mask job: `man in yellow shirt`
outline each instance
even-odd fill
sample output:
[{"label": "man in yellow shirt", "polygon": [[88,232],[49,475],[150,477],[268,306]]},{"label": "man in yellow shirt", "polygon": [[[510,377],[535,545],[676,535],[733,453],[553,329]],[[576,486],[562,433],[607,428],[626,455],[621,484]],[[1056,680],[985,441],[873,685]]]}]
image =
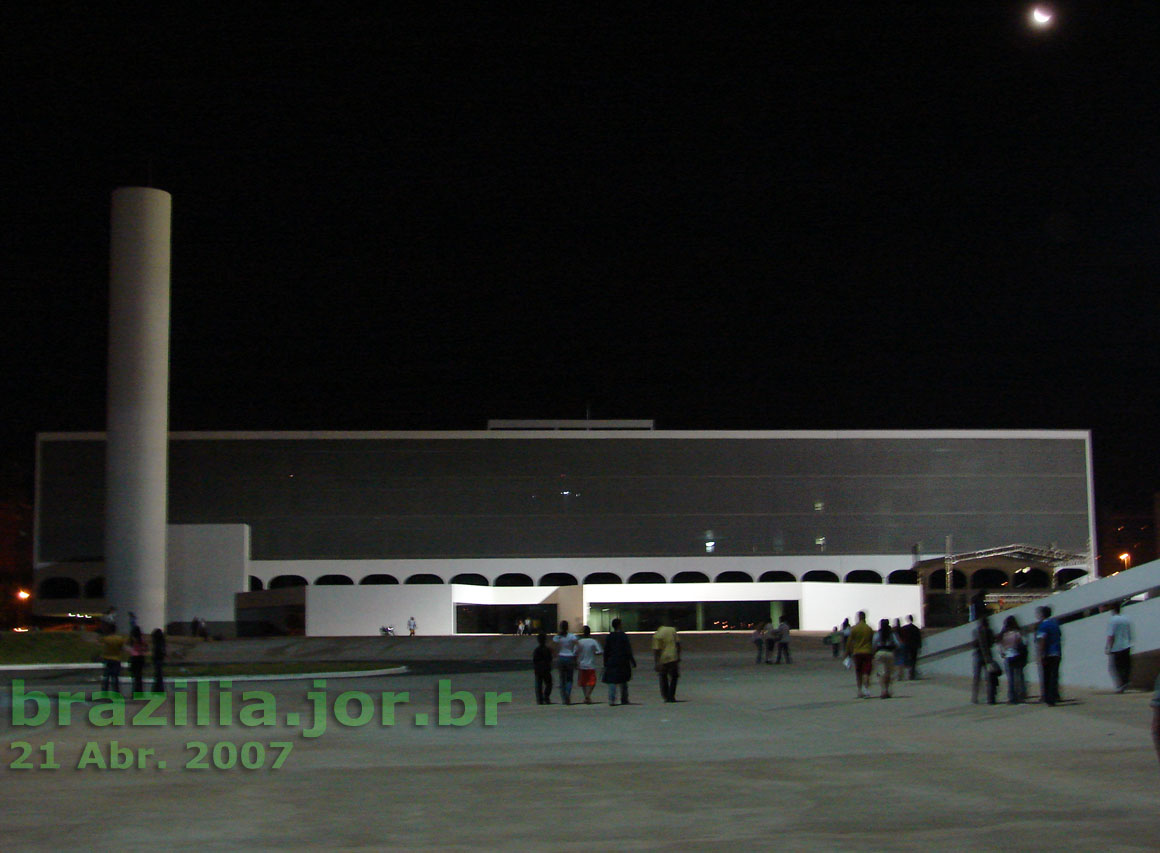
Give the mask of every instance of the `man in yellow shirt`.
[{"label": "man in yellow shirt", "polygon": [[850,634],[847,643],[847,653],[851,657],[855,674],[858,691],[858,698],[869,698],[869,688],[873,664],[873,630],[868,624],[865,612],[860,611],[857,615],[857,622],[850,630]]},{"label": "man in yellow shirt", "polygon": [[104,669],[102,681],[102,691],[109,691],[120,692],[119,679],[122,651],[126,641],[125,636],[112,632],[104,634],[100,639],[100,652],[104,665]]},{"label": "man in yellow shirt", "polygon": [[663,625],[654,634],[652,644],[654,655],[655,668],[660,677],[660,689],[665,702],[675,702],[677,684],[679,677],[679,667],[681,646],[675,627]]}]

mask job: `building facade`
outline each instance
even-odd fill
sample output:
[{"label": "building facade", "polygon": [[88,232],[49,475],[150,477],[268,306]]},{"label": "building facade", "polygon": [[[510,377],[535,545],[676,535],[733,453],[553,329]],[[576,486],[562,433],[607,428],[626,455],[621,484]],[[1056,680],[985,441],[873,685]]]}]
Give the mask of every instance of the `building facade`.
[{"label": "building facade", "polygon": [[[545,626],[559,617],[601,624],[616,615],[643,630],[664,617],[688,627],[736,627],[786,612],[802,628],[827,629],[861,599],[875,602],[878,615],[894,617],[918,611],[923,583],[915,564],[943,553],[950,538],[956,551],[980,550],[1018,542],[1090,556],[1094,542],[1090,434],[1082,431],[695,432],[654,430],[649,422],[498,424],[486,431],[347,433],[172,433],[169,446],[169,553],[170,621],[182,621],[191,606],[227,619],[234,602],[222,603],[221,593],[300,589],[309,633],[369,633],[385,622],[406,623],[406,608],[422,610],[430,632],[507,630],[527,613]],[[101,434],[46,434],[38,437],[35,548],[41,606],[103,604],[104,440]],[[201,586],[214,589],[214,601],[198,599]],[[1071,573],[1092,572],[1088,556]]]}]

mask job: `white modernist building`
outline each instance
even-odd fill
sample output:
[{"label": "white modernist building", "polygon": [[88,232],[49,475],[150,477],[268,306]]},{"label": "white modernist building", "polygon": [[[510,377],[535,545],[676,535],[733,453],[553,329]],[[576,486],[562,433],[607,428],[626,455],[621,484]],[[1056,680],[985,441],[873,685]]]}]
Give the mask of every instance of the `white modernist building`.
[{"label": "white modernist building", "polygon": [[[1089,433],[1082,431],[665,431],[647,422],[493,422],[488,430],[455,432],[170,433],[169,443],[167,621],[173,625],[199,616],[227,631],[301,630],[313,635],[365,634],[415,618],[424,634],[509,631],[523,618],[548,626],[558,619],[589,623],[598,632],[618,615],[629,629],[647,630],[664,618],[688,629],[739,627],[783,614],[803,630],[826,630],[861,608],[873,618],[921,616],[923,596],[946,587],[946,573],[914,571],[917,564],[950,551],[975,552],[1019,542],[1080,556],[1054,565],[1060,579],[1090,574],[1094,527]],[[93,612],[109,604],[133,610],[133,601],[104,601],[104,435],[56,433],[39,435],[35,545],[40,609],[47,612]],[[987,584],[1020,586],[1019,568],[989,567]]]}]

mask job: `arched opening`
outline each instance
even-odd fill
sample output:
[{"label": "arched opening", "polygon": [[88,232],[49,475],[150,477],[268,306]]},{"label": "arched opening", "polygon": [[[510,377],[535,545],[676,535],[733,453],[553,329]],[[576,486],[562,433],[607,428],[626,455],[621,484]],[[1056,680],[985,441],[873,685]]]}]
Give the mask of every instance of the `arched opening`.
[{"label": "arched opening", "polygon": [[527,587],[534,586],[532,578],[526,574],[513,572],[499,575],[496,579],[494,585],[497,587]]},{"label": "arched opening", "polygon": [[399,582],[393,575],[385,574],[372,574],[364,577],[359,581],[360,585],[379,585],[398,584]]},{"label": "arched opening", "polygon": [[875,584],[882,584],[882,578],[880,574],[871,570],[856,570],[849,572],[846,576],[846,583]]},{"label": "arched opening", "polygon": [[329,574],[320,577],[315,581],[315,585],[354,585],[353,579],[347,576],[339,574]]},{"label": "arched opening", "polygon": [[1088,572],[1086,570],[1078,568],[1065,568],[1058,571],[1055,576],[1057,585],[1071,584],[1087,576]]},{"label": "arched opening", "polygon": [[791,573],[786,571],[766,571],[760,575],[759,582],[797,582],[797,577]]},{"label": "arched opening", "polygon": [[92,578],[85,582],[84,587],[84,597],[87,599],[100,599],[105,597],[105,579],[102,575],[97,577]]},{"label": "arched opening", "polygon": [[838,583],[840,578],[833,572],[826,570],[812,570],[804,574],[802,578],[802,582],[815,582]]},{"label": "arched opening", "polygon": [[[933,592],[946,591],[946,574],[945,569],[938,569],[929,575],[929,589]],[[952,583],[953,589],[965,589],[967,585],[967,579],[962,571],[955,569],[952,576]]]},{"label": "arched opening", "polygon": [[73,599],[80,598],[81,592],[80,584],[74,579],[67,577],[56,577],[46,579],[39,584],[38,595],[40,599]]},{"label": "arched opening", "polygon": [[277,589],[302,586],[307,586],[308,582],[304,577],[297,575],[279,575],[270,580],[268,587],[270,589]]},{"label": "arched opening", "polygon": [[539,586],[571,586],[578,585],[578,581],[576,577],[570,573],[558,572],[551,572],[540,577]]},{"label": "arched opening", "polygon": [[442,584],[443,580],[437,575],[426,573],[421,573],[410,576],[406,579],[405,583],[410,585],[419,584],[425,584],[429,585]]},{"label": "arched opening", "polygon": [[489,586],[487,579],[483,575],[476,573],[462,573],[453,576],[450,582],[454,584],[461,584],[481,586]]},{"label": "arched opening", "polygon": [[752,576],[746,572],[740,571],[726,571],[717,575],[715,582],[744,582],[751,583],[753,580]]},{"label": "arched opening", "polygon": [[264,587],[262,580],[255,576],[248,576],[248,583],[249,591],[261,591]]},{"label": "arched opening", "polygon": [[628,578],[628,583],[641,584],[662,584],[666,582],[664,576],[656,572],[643,571],[634,573]]},{"label": "arched opening", "polygon": [[618,584],[622,583],[621,578],[616,574],[608,572],[598,572],[587,575],[584,579],[584,584]]},{"label": "arched opening", "polygon": [[972,589],[1000,589],[1008,583],[1008,576],[1001,570],[993,568],[984,568],[976,571],[970,578],[970,585]]},{"label": "arched opening", "polygon": [[1025,568],[1015,571],[1013,577],[1013,586],[1017,589],[1044,589],[1050,587],[1051,579],[1047,572],[1037,568],[1025,567]]},{"label": "arched opening", "polygon": [[706,583],[710,580],[707,575],[698,571],[683,571],[675,574],[672,580],[673,583]]},{"label": "arched opening", "polygon": [[887,584],[910,585],[914,585],[918,583],[918,573],[914,570],[897,570],[890,573],[887,579]]}]

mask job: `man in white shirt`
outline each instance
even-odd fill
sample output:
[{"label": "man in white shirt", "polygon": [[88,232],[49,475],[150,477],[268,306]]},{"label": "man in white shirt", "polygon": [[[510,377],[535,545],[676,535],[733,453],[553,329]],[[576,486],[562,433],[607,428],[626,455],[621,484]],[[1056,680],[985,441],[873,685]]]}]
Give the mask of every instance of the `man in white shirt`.
[{"label": "man in white shirt", "polygon": [[1108,624],[1105,652],[1111,656],[1114,675],[1117,682],[1116,693],[1123,693],[1130,683],[1131,673],[1132,624],[1121,612],[1121,605],[1118,601],[1112,606],[1113,614]]},{"label": "man in white shirt", "polygon": [[568,621],[562,621],[559,628],[559,632],[552,638],[557,647],[557,665],[560,681],[560,691],[565,704],[571,704],[570,699],[576,663],[576,651],[578,640],[575,634],[570,633]]},{"label": "man in white shirt", "polygon": [[592,704],[591,695],[596,684],[596,656],[602,654],[602,649],[596,640],[592,638],[589,626],[585,625],[582,629],[582,636],[576,643],[576,663],[578,674],[578,683],[583,690],[585,704]]}]

